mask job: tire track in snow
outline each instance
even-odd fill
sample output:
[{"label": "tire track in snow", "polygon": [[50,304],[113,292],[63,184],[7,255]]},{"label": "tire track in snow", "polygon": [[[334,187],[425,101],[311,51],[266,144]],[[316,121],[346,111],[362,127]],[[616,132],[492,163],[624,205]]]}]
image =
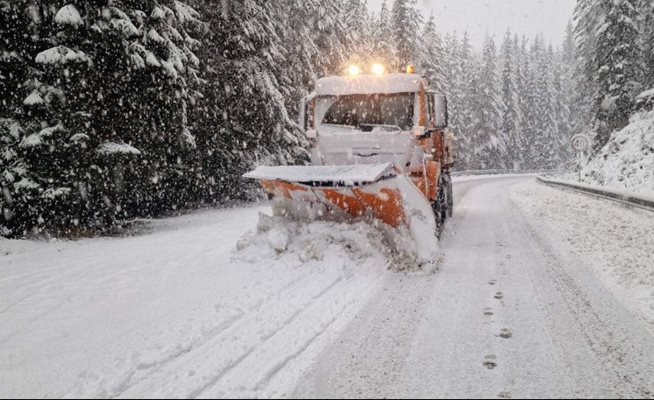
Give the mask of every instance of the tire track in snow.
[{"label": "tire track in snow", "polygon": [[245,311],[239,310],[233,315],[213,326],[207,331],[203,331],[201,336],[192,340],[188,343],[173,349],[173,351],[154,361],[144,362],[139,362],[134,365],[127,371],[122,373],[123,378],[117,383],[112,385],[113,388],[103,395],[106,397],[116,398],[121,396],[133,387],[145,381],[158,371],[165,368],[169,364],[174,362],[182,357],[200,349],[208,342],[243,319],[248,315],[261,311],[264,305],[288,290],[301,287],[304,281],[312,275],[308,272],[294,278],[284,285],[278,290],[269,294],[260,300],[252,307]]},{"label": "tire track in snow", "polygon": [[[237,359],[237,361],[220,371],[220,373],[211,379],[211,380],[201,387],[193,390],[189,396],[191,398],[196,398],[202,395],[202,393],[218,383],[223,377],[234,369],[249,356],[261,346],[257,346],[251,348],[247,353]],[[269,332],[260,336],[260,345],[264,345],[267,341],[277,334],[281,330],[288,326],[301,314],[304,308],[300,308],[282,323],[280,328]],[[316,295],[312,297],[311,301],[305,306],[309,306],[317,299],[318,299],[333,288],[343,280],[339,278]]]},{"label": "tire track in snow", "polygon": [[[366,281],[371,289],[377,286],[366,277],[360,277],[346,280],[316,296],[311,304],[307,305],[295,319],[283,329],[278,330],[273,336],[256,349],[254,353],[209,388],[200,393],[198,397],[205,398],[228,397],[277,397],[289,395],[288,390],[292,383],[300,379],[323,347],[333,338],[329,333],[338,331],[346,326],[354,315],[361,298],[367,298],[366,294],[360,291],[361,282]],[[292,347],[284,349],[283,345],[293,343]]]},{"label": "tire track in snow", "polygon": [[[193,394],[199,395],[205,387],[210,387],[249,356],[258,347],[266,341],[261,338],[267,336],[272,337],[275,333],[286,326],[288,321],[298,310],[306,307],[316,300],[316,295],[307,293],[322,293],[336,286],[343,278],[339,276],[330,280],[325,284],[309,280],[308,284],[302,280],[293,286],[299,289],[295,291],[290,289],[283,292],[278,292],[275,300],[260,309],[246,315],[234,324],[205,341],[193,350],[153,371],[147,376],[139,380],[113,397],[139,397],[143,396],[182,397],[189,397]],[[278,305],[285,305],[287,308],[280,309]],[[185,376],[182,371],[189,371]],[[259,330],[255,332],[257,326]]]}]

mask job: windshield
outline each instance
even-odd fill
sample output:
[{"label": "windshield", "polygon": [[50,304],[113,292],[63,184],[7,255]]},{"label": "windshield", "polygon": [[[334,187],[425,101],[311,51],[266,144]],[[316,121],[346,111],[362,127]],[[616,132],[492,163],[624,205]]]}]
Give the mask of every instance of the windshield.
[{"label": "windshield", "polygon": [[376,126],[396,126],[403,130],[410,130],[413,125],[414,103],[414,93],[399,93],[395,94],[354,95],[322,97],[318,99],[318,117],[321,124],[329,124],[351,126],[366,131],[371,130]]}]

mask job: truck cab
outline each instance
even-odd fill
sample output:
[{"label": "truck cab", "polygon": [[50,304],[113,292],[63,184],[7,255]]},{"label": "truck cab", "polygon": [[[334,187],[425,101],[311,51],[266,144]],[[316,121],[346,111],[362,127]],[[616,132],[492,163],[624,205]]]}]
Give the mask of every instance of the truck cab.
[{"label": "truck cab", "polygon": [[[434,203],[439,199],[439,184],[450,185],[449,170],[454,164],[454,137],[448,129],[447,98],[429,89],[429,82],[418,74],[395,73],[391,74],[349,75],[326,77],[317,81],[314,93],[304,99],[300,123],[312,142],[311,165],[340,165],[392,163],[398,172],[409,174],[417,187]],[[446,188],[447,192],[451,194],[451,189]]]}]

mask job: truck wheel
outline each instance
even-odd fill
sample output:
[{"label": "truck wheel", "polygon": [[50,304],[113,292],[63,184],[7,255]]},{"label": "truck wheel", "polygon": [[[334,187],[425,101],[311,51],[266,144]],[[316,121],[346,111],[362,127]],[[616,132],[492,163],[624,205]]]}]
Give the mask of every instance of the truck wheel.
[{"label": "truck wheel", "polygon": [[435,219],[436,225],[436,234],[439,239],[443,230],[447,212],[445,205],[446,204],[445,193],[441,184],[437,198],[432,204],[432,207]]},{"label": "truck wheel", "polygon": [[451,218],[453,214],[454,205],[453,192],[453,187],[451,178],[448,174],[446,179],[447,201],[447,218]]}]

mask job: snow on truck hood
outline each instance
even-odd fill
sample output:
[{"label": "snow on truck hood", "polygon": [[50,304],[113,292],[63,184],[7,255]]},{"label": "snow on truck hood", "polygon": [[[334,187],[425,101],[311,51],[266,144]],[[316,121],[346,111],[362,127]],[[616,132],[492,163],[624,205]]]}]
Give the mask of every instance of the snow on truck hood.
[{"label": "snow on truck hood", "polygon": [[315,92],[317,96],[339,96],[357,94],[387,94],[417,92],[419,91],[422,80],[421,76],[414,74],[408,74],[397,73],[384,75],[335,76],[319,79],[316,84],[316,88]]}]

